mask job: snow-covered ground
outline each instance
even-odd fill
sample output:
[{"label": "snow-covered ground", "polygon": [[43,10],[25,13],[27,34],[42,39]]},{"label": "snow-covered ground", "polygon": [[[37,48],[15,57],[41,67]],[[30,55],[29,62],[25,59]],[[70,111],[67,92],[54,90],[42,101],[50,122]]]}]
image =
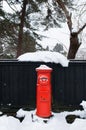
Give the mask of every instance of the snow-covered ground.
[{"label": "snow-covered ground", "polygon": [[[36,116],[35,111],[37,110],[29,111],[25,111],[22,109],[21,109],[16,113],[16,117],[24,117],[23,121],[21,122],[20,123],[19,119],[15,118],[12,116],[8,116],[6,115],[0,116],[0,130],[77,130],[75,129],[80,130],[86,130],[86,101],[82,101],[81,105],[82,105],[84,110],[77,110],[70,112],[66,111],[58,113],[54,113],[52,112],[53,115],[55,115],[46,122],[48,123],[46,123],[42,120],[47,120]],[[76,118],[73,123],[69,124],[68,122],[67,124],[66,117],[68,115],[75,115],[80,116],[80,118]],[[32,119],[32,115],[31,117],[32,113],[34,116],[33,121]]]}]

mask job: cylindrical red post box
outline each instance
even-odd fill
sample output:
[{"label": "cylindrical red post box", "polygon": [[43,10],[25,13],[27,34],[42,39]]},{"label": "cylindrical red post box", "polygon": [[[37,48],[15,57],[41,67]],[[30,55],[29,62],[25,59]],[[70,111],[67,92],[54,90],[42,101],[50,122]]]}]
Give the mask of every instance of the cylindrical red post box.
[{"label": "cylindrical red post box", "polygon": [[51,75],[52,69],[45,65],[42,65],[38,68],[36,68],[37,74],[37,97],[36,102],[37,100],[36,107],[37,105],[36,115],[38,115],[40,117],[50,117],[52,113],[51,112]]}]

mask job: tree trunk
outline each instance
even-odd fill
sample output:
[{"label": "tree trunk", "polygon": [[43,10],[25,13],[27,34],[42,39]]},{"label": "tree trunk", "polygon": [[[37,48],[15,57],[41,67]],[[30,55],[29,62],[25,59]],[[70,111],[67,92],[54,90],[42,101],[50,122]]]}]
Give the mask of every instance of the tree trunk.
[{"label": "tree trunk", "polygon": [[76,54],[81,44],[82,43],[79,43],[78,37],[78,33],[76,32],[77,33],[74,32],[70,34],[70,45],[68,54],[67,58],[70,59],[75,59]]},{"label": "tree trunk", "polygon": [[56,0],[56,1],[62,10],[65,14],[67,20],[67,24],[70,32],[70,45],[68,54],[67,58],[70,59],[74,59],[79,48],[81,44],[80,42],[79,44],[78,35],[79,35],[81,31],[84,31],[82,30],[86,27],[86,23],[80,28],[79,29],[77,32],[72,32],[72,22],[71,15],[73,15],[69,12],[64,3],[62,0]]},{"label": "tree trunk", "polygon": [[21,55],[22,53],[22,48],[23,34],[23,30],[25,17],[26,11],[27,0],[23,0],[23,4],[20,18],[19,32],[18,39],[17,52],[17,57]]}]

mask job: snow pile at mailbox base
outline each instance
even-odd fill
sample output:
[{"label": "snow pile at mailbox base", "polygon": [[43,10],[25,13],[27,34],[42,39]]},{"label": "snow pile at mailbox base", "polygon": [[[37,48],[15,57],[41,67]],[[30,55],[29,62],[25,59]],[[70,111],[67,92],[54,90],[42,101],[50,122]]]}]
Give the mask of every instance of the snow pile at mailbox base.
[{"label": "snow pile at mailbox base", "polygon": [[36,52],[30,53],[26,53],[18,57],[18,60],[21,61],[27,61],[38,62],[36,61],[41,62],[47,62],[56,63],[60,63],[62,66],[67,67],[69,62],[65,56],[57,52],[43,51],[38,51]]}]

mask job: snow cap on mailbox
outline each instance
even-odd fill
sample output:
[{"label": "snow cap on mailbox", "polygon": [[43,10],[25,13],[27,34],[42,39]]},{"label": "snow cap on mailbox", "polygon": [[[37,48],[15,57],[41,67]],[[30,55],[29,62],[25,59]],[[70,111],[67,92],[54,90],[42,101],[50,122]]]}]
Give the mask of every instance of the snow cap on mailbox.
[{"label": "snow cap on mailbox", "polygon": [[[44,82],[47,82],[45,83],[46,84],[46,83],[50,83],[51,82],[51,74],[50,73],[52,72],[52,68],[49,67],[45,65],[41,65],[38,68],[36,68],[36,71],[37,71],[37,78],[38,79],[37,82],[38,84],[41,84],[41,85],[44,84]],[[42,83],[42,84],[41,83]]]}]

